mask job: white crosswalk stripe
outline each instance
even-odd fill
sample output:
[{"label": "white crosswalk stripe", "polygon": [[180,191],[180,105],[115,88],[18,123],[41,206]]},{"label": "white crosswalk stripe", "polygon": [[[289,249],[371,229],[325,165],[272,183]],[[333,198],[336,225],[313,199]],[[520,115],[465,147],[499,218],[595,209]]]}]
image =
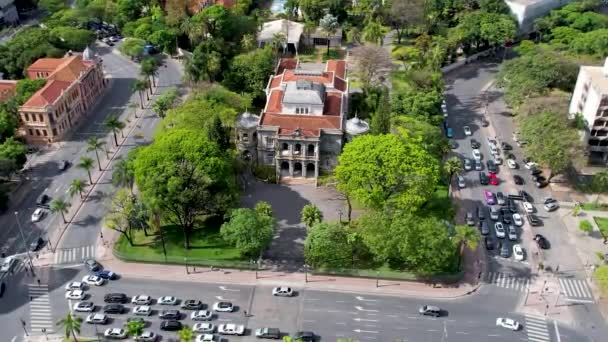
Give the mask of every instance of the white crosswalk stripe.
[{"label": "white crosswalk stripe", "polygon": [[41,285],[29,284],[30,308],[30,330],[32,335],[40,335],[44,334],[43,330],[44,328],[47,334],[53,334],[54,324],[52,319],[52,315],[48,290],[48,286],[43,284]]},{"label": "white crosswalk stripe", "polygon": [[55,253],[55,264],[63,264],[78,263],[82,262],[86,258],[95,258],[95,245],[90,245],[88,246],[83,246],[79,247],[58,249]]},{"label": "white crosswalk stripe", "polygon": [[516,277],[511,275],[498,272],[489,272],[487,278],[487,283],[500,287],[511,289],[518,291],[526,291],[530,283],[530,279],[522,277]]},{"label": "white crosswalk stripe", "polygon": [[526,314],[525,319],[525,324],[524,328],[526,332],[528,337],[528,341],[535,342],[547,342],[551,341],[550,335],[545,317],[536,315]]},{"label": "white crosswalk stripe", "polygon": [[593,295],[585,279],[565,278],[558,278],[560,286],[562,292],[565,296],[567,301],[584,302],[594,302]]}]

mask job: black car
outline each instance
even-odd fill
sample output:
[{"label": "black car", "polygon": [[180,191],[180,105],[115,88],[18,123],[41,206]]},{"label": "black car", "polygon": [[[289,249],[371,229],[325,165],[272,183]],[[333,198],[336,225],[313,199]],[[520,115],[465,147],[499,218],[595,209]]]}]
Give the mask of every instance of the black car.
[{"label": "black car", "polygon": [[546,180],[546,178],[541,175],[536,175],[538,176],[532,176],[532,181],[535,182],[545,182]]},{"label": "black car", "polygon": [[299,331],[301,332],[297,332],[292,338],[293,340],[307,342],[314,342],[315,340],[315,336],[313,332],[307,331]]},{"label": "black car", "polygon": [[548,241],[544,236],[540,234],[536,234],[534,238],[535,241],[539,248],[544,249],[549,249],[550,247],[550,245]]},{"label": "black car", "polygon": [[487,185],[489,184],[489,180],[487,176],[484,172],[480,172],[479,174],[480,184],[483,185]]},{"label": "black car", "polygon": [[181,322],[174,320],[169,320],[167,321],[162,321],[160,325],[160,329],[162,330],[169,331],[178,331],[182,329],[182,325]]},{"label": "black car", "polygon": [[476,149],[478,149],[481,145],[477,140],[473,139],[470,140],[471,146],[471,148]]},{"label": "black car", "polygon": [[40,237],[31,242],[29,247],[30,249],[30,251],[34,252],[38,250],[44,243],[44,240]]},{"label": "black car", "polygon": [[513,179],[515,184],[518,185],[522,185],[524,184],[524,180],[521,176],[517,175],[513,175]]},{"label": "black car", "polygon": [[475,163],[475,170],[479,171],[483,170],[483,165],[480,161],[476,160]]},{"label": "black car", "polygon": [[490,232],[488,223],[485,221],[480,221],[480,225],[479,223],[481,234],[484,235],[488,235]]},{"label": "black car", "polygon": [[530,171],[530,174],[533,176],[537,176],[541,174],[542,174],[542,170],[534,168]]},{"label": "black car", "polygon": [[511,145],[505,142],[502,142],[501,145],[501,147],[504,151],[511,150],[513,149]]},{"label": "black car", "polygon": [[485,220],[486,216],[486,211],[483,206],[478,206],[477,209],[477,216],[480,221],[481,221]]},{"label": "black car", "polygon": [[70,162],[66,160],[63,160],[59,162],[58,167],[59,171],[63,171],[67,169],[69,167],[70,163]]},{"label": "black car", "polygon": [[494,248],[494,242],[491,236],[485,236],[484,239],[485,248],[488,250],[493,250]]},{"label": "black car", "polygon": [[103,307],[103,312],[107,314],[121,314],[125,311],[125,307],[121,304],[109,304]]},{"label": "black car", "polygon": [[506,202],[506,198],[503,193],[499,191],[496,194],[497,203],[500,205],[504,205]]},{"label": "black car", "polygon": [[532,203],[534,202],[533,199],[530,194],[523,190],[520,190],[519,193],[522,197],[525,202],[529,202]]},{"label": "black car", "polygon": [[100,270],[101,270],[101,266],[96,260],[89,258],[84,260],[84,264],[85,266],[89,271],[96,272]]},{"label": "black car", "polygon": [[511,224],[512,222],[512,215],[509,210],[505,208],[506,209],[503,209],[501,217],[502,217],[502,222],[506,224]]},{"label": "black car", "polygon": [[181,308],[189,310],[199,310],[203,308],[203,303],[199,300],[191,299],[187,299],[182,303]]},{"label": "black car", "polygon": [[44,208],[50,208],[49,203],[51,201],[51,197],[44,193],[37,198],[36,202],[36,206]]},{"label": "black car", "polygon": [[173,320],[177,320],[181,319],[181,314],[179,310],[162,310],[159,314],[159,318],[164,319]]},{"label": "black car", "polygon": [[507,196],[509,200],[514,200],[523,201],[523,196],[522,196],[518,194],[510,194]]},{"label": "black car", "polygon": [[109,293],[104,296],[104,302],[109,303],[126,303],[127,301],[127,296],[123,293]]},{"label": "black car", "polygon": [[513,213],[517,213],[518,211],[517,205],[516,205],[514,200],[513,199],[509,199],[507,203],[508,203],[508,207],[511,212]]},{"label": "black car", "polygon": [[533,214],[528,214],[527,217],[528,221],[531,226],[541,226],[542,224],[542,222],[539,217]]},{"label": "black car", "polygon": [[506,159],[509,159],[516,160],[516,158],[514,154],[510,153],[509,152],[506,156]]},{"label": "black car", "polygon": [[496,173],[498,169],[494,161],[492,160],[487,160],[487,163],[486,161],[488,171],[491,172]]},{"label": "black car", "polygon": [[260,328],[255,331],[255,334],[256,338],[271,339],[280,339],[281,337],[281,333],[279,329],[277,328],[272,328],[267,327],[263,328]]},{"label": "black car", "polygon": [[510,255],[509,245],[505,242],[500,242],[499,240],[499,246],[500,256],[504,258],[508,258]]}]

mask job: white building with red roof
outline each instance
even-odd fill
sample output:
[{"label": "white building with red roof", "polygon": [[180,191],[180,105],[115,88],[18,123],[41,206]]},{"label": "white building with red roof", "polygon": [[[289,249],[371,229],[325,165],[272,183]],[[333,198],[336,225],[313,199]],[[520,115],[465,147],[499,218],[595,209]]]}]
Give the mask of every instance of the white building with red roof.
[{"label": "white building with red roof", "polygon": [[62,58],[43,58],[39,59],[27,68],[27,74],[29,79],[47,79],[46,84],[29,98],[19,109],[20,127],[18,134],[24,137],[28,143],[34,144],[49,143],[60,141],[71,128],[79,122],[81,118],[99,98],[104,89],[106,84],[103,73],[101,60],[93,55],[88,48],[81,54],[71,53]]},{"label": "white building with red roof", "polygon": [[349,137],[349,133],[358,134],[366,133],[367,129],[348,132],[345,127],[353,127],[346,124],[349,96],[346,61],[329,60],[321,69],[316,65],[301,65],[297,59],[281,59],[277,66],[275,75],[270,77],[266,90],[267,102],[260,116],[245,113],[237,118],[237,145],[244,155],[262,164],[275,166],[279,177],[299,177],[316,179],[321,171],[329,171],[334,168],[344,143]]}]

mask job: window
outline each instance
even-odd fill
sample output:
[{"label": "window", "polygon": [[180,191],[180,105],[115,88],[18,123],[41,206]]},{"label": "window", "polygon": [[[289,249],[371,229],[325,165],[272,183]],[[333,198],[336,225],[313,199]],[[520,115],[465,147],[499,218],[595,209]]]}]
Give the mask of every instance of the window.
[{"label": "window", "polygon": [[307,106],[305,109],[305,114],[308,114],[309,113],[309,109]]},{"label": "window", "polygon": [[35,122],[37,121],[36,116],[36,114],[32,114],[32,121]]},{"label": "window", "polygon": [[23,113],[23,116],[25,121],[29,121],[30,120],[29,118],[29,114],[27,113]]},{"label": "window", "polygon": [[40,122],[44,122],[44,116],[41,114],[39,114],[39,120]]},{"label": "window", "polygon": [[28,129],[29,135],[32,136],[34,135],[34,133],[32,129]]},{"label": "window", "polygon": [[47,137],[45,136],[48,136],[47,130],[45,129],[42,130],[43,136]]},{"label": "window", "polygon": [[244,142],[248,142],[248,133],[243,133],[242,136],[242,141]]},{"label": "window", "polygon": [[40,130],[36,129],[35,132],[36,132],[36,136],[40,136],[41,134],[40,135]]},{"label": "window", "polygon": [[265,137],[265,145],[268,147],[272,147],[273,143],[273,139],[270,137]]},{"label": "window", "polygon": [[57,134],[57,131],[54,127],[52,130],[53,137],[54,136],[58,135]]},{"label": "window", "polygon": [[300,114],[300,108],[298,107],[296,107],[296,114]]}]

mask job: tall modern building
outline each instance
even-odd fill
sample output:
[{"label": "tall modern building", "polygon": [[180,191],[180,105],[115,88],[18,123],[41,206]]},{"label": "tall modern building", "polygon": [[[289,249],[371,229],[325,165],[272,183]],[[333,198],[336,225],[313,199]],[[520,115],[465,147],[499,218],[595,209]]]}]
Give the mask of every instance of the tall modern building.
[{"label": "tall modern building", "polygon": [[19,109],[20,121],[21,125],[18,134],[24,137],[28,143],[35,144],[50,143],[62,140],[67,132],[81,120],[96,102],[104,90],[106,85],[102,68],[102,61],[93,55],[88,48],[81,54],[68,53],[64,58],[43,58],[39,59],[27,68],[27,76],[31,79],[47,79],[46,84],[26,101]]},{"label": "tall modern building", "polygon": [[270,77],[265,91],[267,98],[266,104],[260,116],[245,112],[237,118],[237,146],[244,157],[265,165],[274,166],[280,178],[291,177],[316,179],[321,171],[331,171],[336,165],[344,143],[354,136],[367,133],[369,128],[368,124],[357,118],[347,120],[349,94],[346,61],[330,60],[325,64],[300,64],[297,59],[281,59],[277,66],[275,75]]},{"label": "tall modern building", "polygon": [[603,66],[581,66],[576,84],[569,107],[569,112],[571,119],[577,114],[581,114],[584,118],[587,124],[587,128],[584,133],[583,138],[588,149],[592,160],[596,160],[600,158],[603,162],[608,163],[608,57]]}]

